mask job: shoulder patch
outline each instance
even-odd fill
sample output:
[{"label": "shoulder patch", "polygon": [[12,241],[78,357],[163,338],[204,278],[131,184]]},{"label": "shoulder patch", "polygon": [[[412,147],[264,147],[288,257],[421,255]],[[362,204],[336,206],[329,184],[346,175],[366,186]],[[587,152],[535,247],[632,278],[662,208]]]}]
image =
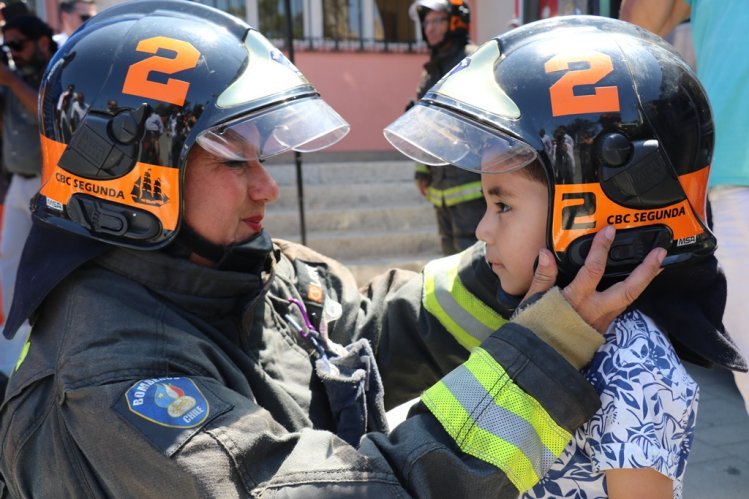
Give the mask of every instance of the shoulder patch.
[{"label": "shoulder patch", "polygon": [[200,427],[216,416],[228,410],[230,406],[211,392],[202,390],[194,379],[183,377],[142,379],[130,387],[114,406],[115,410],[126,420],[160,449],[170,455],[194,434],[198,431]]},{"label": "shoulder patch", "polygon": [[210,412],[210,407],[206,399],[192,380],[188,378],[160,378],[143,380],[132,386],[126,393],[128,408],[135,414],[155,424],[175,428],[190,428],[200,425],[208,416]]}]

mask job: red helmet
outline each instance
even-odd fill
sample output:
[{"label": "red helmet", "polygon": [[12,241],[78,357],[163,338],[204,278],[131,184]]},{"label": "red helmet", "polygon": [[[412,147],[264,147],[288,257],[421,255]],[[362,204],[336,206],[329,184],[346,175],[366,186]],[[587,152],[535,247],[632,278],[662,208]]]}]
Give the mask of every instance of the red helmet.
[{"label": "red helmet", "polygon": [[502,173],[539,161],[545,170],[549,186],[548,247],[556,254],[562,274],[573,275],[583,263],[595,232],[612,223],[619,229],[609,257],[607,277],[623,276],[637,265],[652,248],[659,246],[669,250],[664,265],[690,262],[713,254],[717,241],[708,229],[705,216],[707,181],[713,145],[713,124],[706,94],[692,71],[670,45],[646,31],[621,21],[594,16],[565,16],[527,24],[487,42],[438,83],[412,109],[384,130],[387,138],[401,152],[424,164],[450,164],[481,173]]},{"label": "red helmet", "polygon": [[111,243],[145,249],[160,248],[173,239],[180,227],[182,212],[182,186],[187,155],[194,143],[224,158],[247,159],[248,143],[252,145],[253,157],[263,159],[291,149],[304,152],[322,149],[341,139],[350,127],[331,109],[299,71],[258,32],[230,14],[193,2],[165,0],[120,3],[92,18],[66,42],[51,61],[40,88],[40,124],[44,165],[42,187],[33,207],[36,218],[78,234]]},{"label": "red helmet", "polygon": [[425,17],[429,11],[437,11],[446,13],[448,16],[448,30],[445,36],[445,40],[456,39],[467,42],[470,28],[470,9],[467,2],[463,0],[417,0],[411,6],[410,11],[412,19],[419,21],[421,27],[422,37],[425,41],[424,21]]}]

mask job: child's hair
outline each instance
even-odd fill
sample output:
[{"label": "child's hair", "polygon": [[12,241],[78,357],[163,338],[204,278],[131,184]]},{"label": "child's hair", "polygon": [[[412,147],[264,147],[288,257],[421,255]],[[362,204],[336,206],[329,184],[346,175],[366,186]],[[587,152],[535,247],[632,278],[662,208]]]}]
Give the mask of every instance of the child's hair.
[{"label": "child's hair", "polygon": [[532,180],[539,182],[548,187],[549,182],[546,171],[540,159],[537,158],[531,163],[517,171],[522,173],[526,176]]}]

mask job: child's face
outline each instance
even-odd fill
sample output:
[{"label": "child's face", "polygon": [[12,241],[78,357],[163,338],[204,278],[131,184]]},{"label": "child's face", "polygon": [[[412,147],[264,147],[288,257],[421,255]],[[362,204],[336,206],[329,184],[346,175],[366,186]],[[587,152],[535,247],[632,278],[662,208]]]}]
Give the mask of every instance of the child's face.
[{"label": "child's face", "polygon": [[476,230],[476,237],[486,243],[487,259],[493,271],[500,279],[503,290],[510,295],[524,295],[529,288],[533,275],[533,264],[541,249],[545,247],[548,203],[547,186],[519,171],[497,174],[482,174],[481,181],[487,208],[485,213]]}]

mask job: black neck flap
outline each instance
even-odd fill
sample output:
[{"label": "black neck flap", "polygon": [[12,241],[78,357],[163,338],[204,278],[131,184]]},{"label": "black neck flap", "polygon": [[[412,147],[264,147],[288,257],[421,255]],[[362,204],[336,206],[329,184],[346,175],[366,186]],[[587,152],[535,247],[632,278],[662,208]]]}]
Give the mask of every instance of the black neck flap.
[{"label": "black neck flap", "polygon": [[108,244],[53,227],[34,218],[32,227],[23,250],[18,269],[12,305],[5,323],[3,333],[6,338],[13,338],[18,329],[36,310],[49,293],[66,277],[78,267],[102,254],[110,248]]},{"label": "black neck flap", "polygon": [[726,300],[726,278],[715,257],[711,256],[701,262],[681,267],[666,267],[635,302],[632,307],[640,310],[653,319],[660,329],[668,334],[677,353],[683,359],[705,367],[718,366],[737,371],[747,371],[747,365],[722,323]]}]

